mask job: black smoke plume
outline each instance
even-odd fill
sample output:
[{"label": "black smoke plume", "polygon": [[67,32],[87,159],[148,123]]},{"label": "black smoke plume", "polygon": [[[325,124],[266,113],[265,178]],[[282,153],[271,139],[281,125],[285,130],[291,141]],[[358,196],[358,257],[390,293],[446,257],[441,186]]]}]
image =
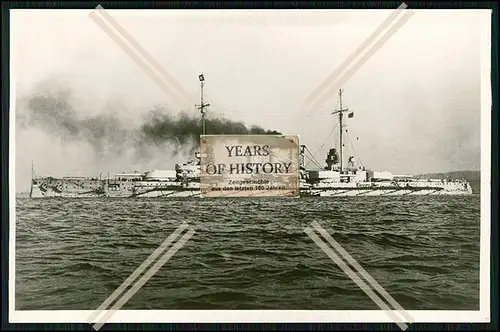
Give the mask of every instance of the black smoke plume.
[{"label": "black smoke plume", "polygon": [[[163,148],[162,153],[166,153],[164,147],[168,146],[171,155],[176,155],[182,152],[191,154],[199,147],[199,136],[201,132],[201,117],[183,112],[176,116],[171,115],[164,107],[156,107],[148,112],[142,123],[138,126],[131,125],[127,126],[116,113],[105,113],[92,116],[85,116],[85,110],[75,108],[77,103],[69,89],[59,89],[55,91],[48,91],[35,93],[20,99],[16,111],[16,123],[21,128],[33,127],[41,129],[65,142],[87,142],[96,154],[121,154],[126,150],[134,149],[140,158],[149,158],[152,152],[157,152],[158,148]],[[212,117],[206,120],[206,134],[282,134],[273,130],[267,130],[255,125],[248,128],[245,124],[220,117],[216,119]]]},{"label": "black smoke plume", "polygon": [[[200,117],[191,116],[185,112],[181,112],[176,118],[166,112],[163,108],[159,107],[149,112],[147,121],[140,127],[139,131],[141,135],[141,143],[149,145],[151,144],[160,145],[166,143],[172,143],[177,148],[189,148],[191,154],[199,145],[199,136],[202,130]],[[267,130],[255,125],[248,128],[243,122],[237,122],[223,118],[210,118],[205,121],[206,134],[233,135],[260,134],[281,135],[281,133],[274,130]],[[178,153],[177,149],[174,153]]]}]

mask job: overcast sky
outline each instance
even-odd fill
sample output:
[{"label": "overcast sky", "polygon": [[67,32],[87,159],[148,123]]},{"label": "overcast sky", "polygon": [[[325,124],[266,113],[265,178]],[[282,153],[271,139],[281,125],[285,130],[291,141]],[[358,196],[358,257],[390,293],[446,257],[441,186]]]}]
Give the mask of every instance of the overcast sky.
[{"label": "overcast sky", "polygon": [[[335,125],[335,119],[327,113],[337,107],[336,98],[307,113],[300,109],[302,102],[390,15],[391,11],[207,11],[124,11],[108,11],[197,102],[199,97],[198,73],[204,73],[206,80],[206,97],[211,104],[209,111],[212,117],[223,115],[231,119],[289,134],[297,134],[313,153],[319,149]],[[457,170],[480,170],[480,42],[481,24],[489,24],[489,14],[479,11],[419,11],[342,86],[344,106],[354,110],[356,115],[347,122],[350,137],[354,144],[355,153],[369,169],[390,171],[396,174],[434,172]],[[89,16],[90,11],[36,10],[24,11],[11,11],[11,78],[15,81],[18,100],[39,92],[41,84],[57,84],[71,90],[76,108],[81,117],[116,111],[122,120],[139,123],[142,116],[157,105],[166,105],[171,112],[177,113],[182,107],[156,84]],[[77,175],[99,176],[99,172],[113,172],[171,168],[185,157],[170,158],[165,154],[149,160],[138,160],[128,155],[96,158],[84,142],[63,142],[48,131],[16,125],[16,172],[17,192],[29,188],[31,159],[37,174],[58,176]],[[324,162],[326,151],[336,143],[336,137],[331,137],[315,158]]]}]

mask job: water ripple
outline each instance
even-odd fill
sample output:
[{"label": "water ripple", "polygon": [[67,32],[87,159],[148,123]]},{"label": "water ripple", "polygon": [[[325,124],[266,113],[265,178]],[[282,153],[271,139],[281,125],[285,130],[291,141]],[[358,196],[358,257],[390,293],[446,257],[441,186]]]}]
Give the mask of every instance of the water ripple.
[{"label": "water ripple", "polygon": [[195,235],[126,304],[123,309],[239,309],[374,310],[379,309],[310,239],[302,230],[315,219],[407,310],[479,310],[479,237],[480,213],[479,196],[466,197],[422,197],[402,198],[366,197],[361,198],[245,199],[206,200],[192,199],[77,199],[17,199],[16,260],[16,310],[91,310],[96,308],[185,220],[197,231]]}]

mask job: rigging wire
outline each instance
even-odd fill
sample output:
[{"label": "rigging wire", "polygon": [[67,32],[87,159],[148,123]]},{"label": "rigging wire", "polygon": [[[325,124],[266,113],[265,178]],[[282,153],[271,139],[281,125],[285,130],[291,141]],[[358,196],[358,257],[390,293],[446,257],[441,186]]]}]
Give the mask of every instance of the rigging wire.
[{"label": "rigging wire", "polygon": [[[313,155],[312,151],[305,145],[306,150],[309,154],[309,162],[304,166],[306,167],[312,162],[316,164],[320,169],[324,167],[316,160],[316,156],[326,144],[332,135],[335,131],[339,123],[337,123],[327,137],[323,143]],[[243,112],[232,109],[228,109],[219,107],[211,107],[211,111],[207,112],[208,118],[216,118],[221,115],[229,115],[226,113],[239,114],[244,114],[248,112]],[[309,117],[312,115],[331,115],[331,111],[315,110],[316,111],[304,112],[297,112],[294,114],[296,117],[305,116]],[[286,112],[266,112],[266,115],[286,115],[291,116],[290,111]],[[208,101],[208,100],[212,99],[206,91],[204,91],[204,99]],[[335,140],[335,146],[337,143],[337,137]]]},{"label": "rigging wire", "polygon": [[346,135],[353,151],[356,159],[359,160],[361,166],[365,166],[364,165],[361,159],[356,152],[354,148],[353,144],[347,131],[346,130]]},{"label": "rigging wire", "polygon": [[334,147],[338,147],[337,146],[339,138],[340,132],[341,129],[339,127],[339,135],[335,135],[334,146]]},{"label": "rigging wire", "polygon": [[[310,113],[300,112],[290,112],[286,111],[288,112],[263,112],[264,115],[269,116],[283,116],[300,118],[305,117],[309,118],[312,116],[329,116],[332,114],[325,112],[316,112],[309,114]],[[239,110],[227,109],[216,106],[214,109],[220,110],[219,113],[234,115],[237,114],[241,115],[250,114],[254,114],[254,113],[250,111]]]},{"label": "rigging wire", "polygon": [[310,155],[310,159],[309,162],[303,167],[307,167],[307,165],[308,165],[312,162],[314,162],[320,169],[324,167],[316,160],[315,156],[313,156],[311,151],[309,150],[307,146],[305,146],[306,150],[307,151],[308,151]]},{"label": "rigging wire", "polygon": [[[315,157],[321,150],[328,141],[331,136],[335,131],[338,125],[338,123],[337,123],[332,130],[328,136],[323,143],[316,152],[315,154],[312,154],[312,152],[308,149],[312,156],[312,157],[315,161]],[[309,163],[304,166],[308,167],[307,166],[311,161]]]},{"label": "rigging wire", "polygon": [[[322,116],[331,115],[331,111],[321,110],[310,110],[309,112],[305,112],[297,110],[297,111],[268,112],[265,112],[265,115],[278,116],[284,116],[291,117],[289,116],[301,117]],[[223,105],[212,98],[211,98],[210,94],[204,91],[204,97],[205,101],[212,100],[213,105],[210,106],[212,113],[217,113],[223,115],[233,115],[237,114],[241,115],[250,114],[254,113],[250,111],[239,110],[235,109],[228,109],[223,107],[215,106],[216,105]]]},{"label": "rigging wire", "polygon": [[339,124],[337,123],[333,128],[331,132],[330,132],[328,136],[323,143],[316,152],[313,156],[316,156],[328,141],[331,136],[335,131],[337,127]]}]

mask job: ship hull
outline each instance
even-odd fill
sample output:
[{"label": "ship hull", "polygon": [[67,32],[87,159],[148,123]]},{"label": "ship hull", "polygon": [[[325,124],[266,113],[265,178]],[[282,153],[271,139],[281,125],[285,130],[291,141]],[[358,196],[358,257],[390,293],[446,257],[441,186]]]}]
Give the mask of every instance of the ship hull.
[{"label": "ship hull", "polygon": [[38,185],[32,185],[30,198],[55,198],[59,197],[64,198],[95,198],[99,197],[124,198],[131,198],[135,197],[139,198],[148,197],[200,197],[201,193],[198,189],[186,188],[181,187],[168,189],[160,188],[143,188],[139,187],[132,191],[128,190],[111,191],[107,190],[103,186],[102,190],[86,191],[58,191],[51,188],[42,188]]},{"label": "ship hull", "polygon": [[340,197],[379,196],[437,196],[435,195],[446,196],[469,195],[473,193],[468,191],[463,190],[459,191],[449,191],[441,189],[426,189],[404,190],[391,189],[377,190],[378,189],[364,190],[353,189],[347,190],[325,190],[311,191],[310,196],[327,197]]},{"label": "ship hull", "polygon": [[[150,197],[169,198],[186,198],[201,197],[201,191],[197,188],[186,188],[179,186],[175,188],[167,188],[163,187],[151,188],[144,186],[138,186],[132,189],[113,191],[107,190],[104,186],[96,190],[90,191],[83,190],[79,191],[58,191],[50,187],[42,188],[38,185],[33,185],[30,198],[48,198],[53,197],[76,198],[89,198],[104,197],[127,198],[146,198]],[[380,196],[448,196],[469,195],[473,192],[468,184],[466,186],[460,187],[441,186],[421,188],[401,188],[397,187],[375,188],[328,188],[316,189],[318,188],[300,189],[300,195],[306,197],[357,197]]]},{"label": "ship hull", "polygon": [[473,194],[471,186],[468,182],[450,182],[446,183],[424,182],[416,182],[405,184],[369,184],[365,183],[359,184],[338,184],[330,186],[324,186],[323,188],[313,187],[310,190],[310,196],[329,197],[341,197],[364,196],[429,196],[444,195],[448,196],[467,195]]}]

